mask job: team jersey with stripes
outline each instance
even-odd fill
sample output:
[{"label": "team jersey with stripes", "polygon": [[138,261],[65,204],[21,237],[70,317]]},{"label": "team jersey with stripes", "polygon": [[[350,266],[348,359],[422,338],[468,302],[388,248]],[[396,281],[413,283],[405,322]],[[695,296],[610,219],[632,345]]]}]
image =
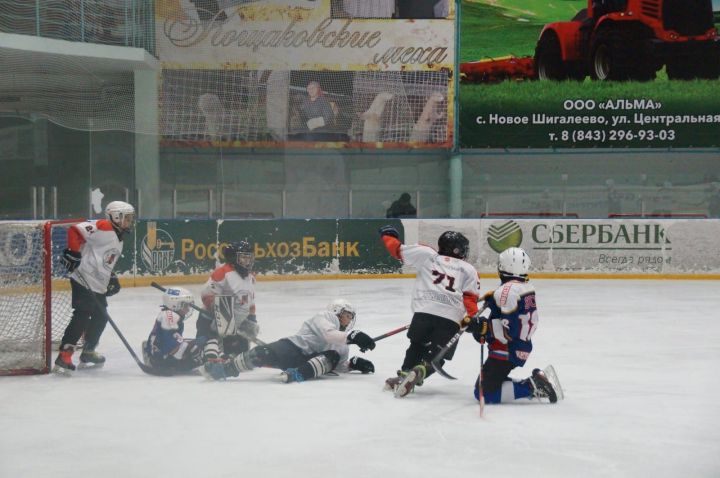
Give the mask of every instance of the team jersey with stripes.
[{"label": "team jersey with stripes", "polygon": [[69,276],[82,285],[87,284],[92,291],[102,294],[106,293],[113,270],[122,253],[123,242],[119,240],[118,236],[109,220],[103,219],[93,221],[87,221],[75,224],[68,229],[68,248],[81,254],[80,266]]}]

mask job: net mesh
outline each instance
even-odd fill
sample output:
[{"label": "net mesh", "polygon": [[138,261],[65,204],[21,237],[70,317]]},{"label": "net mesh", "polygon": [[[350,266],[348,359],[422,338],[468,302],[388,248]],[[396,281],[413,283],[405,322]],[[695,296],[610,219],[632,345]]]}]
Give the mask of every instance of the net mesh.
[{"label": "net mesh", "polygon": [[[71,316],[71,297],[67,281],[61,279],[66,274],[60,262],[61,252],[66,246],[66,231],[70,223],[49,223],[51,251],[50,271],[46,269],[44,246],[45,222],[0,222],[0,375],[40,372],[47,371],[48,358],[46,354],[46,307],[51,313],[51,335],[53,343],[58,343]],[[45,295],[46,277],[49,277],[51,303],[46,306]]]},{"label": "net mesh", "polygon": [[90,71],[82,61],[69,57],[60,60],[57,56],[14,50],[0,49],[0,62],[4,67],[0,72],[0,114],[7,114],[27,116],[41,116],[68,128],[82,130],[112,130],[135,131],[134,85],[132,72],[112,72]]},{"label": "net mesh", "polygon": [[[48,118],[59,125],[78,130],[115,130],[157,135],[167,141],[217,141],[257,146],[267,143],[274,148],[285,142],[432,143],[447,145],[449,141],[448,95],[452,91],[448,62],[414,47],[403,53],[402,38],[377,48],[377,59],[348,42],[340,58],[303,59],[281,49],[251,61],[232,63],[217,57],[222,49],[212,43],[240,28],[245,33],[276,31],[315,31],[324,20],[336,22],[326,29],[367,31],[362,35],[389,34],[398,14],[396,0],[159,0],[155,2],[127,0],[0,0],[0,32],[77,42],[145,48],[162,63],[147,59],[140,62],[126,50],[104,51],[77,48],[71,43],[25,47],[25,40],[5,43],[0,51],[0,114]],[[158,90],[158,110],[136,111],[136,95]],[[202,47],[169,35],[184,32],[201,31],[215,39]],[[159,67],[156,86],[153,74],[143,76],[142,86],[137,86],[137,70]],[[423,66],[398,67],[405,57],[414,58]],[[442,33],[448,21],[428,25]],[[319,99],[311,95],[312,84],[318,84]]]},{"label": "net mesh", "polygon": [[[269,71],[167,69],[163,70],[160,131],[169,139],[240,141],[322,141],[443,143],[448,140],[448,101],[449,76],[446,71],[374,72],[356,71]],[[321,91],[312,99],[313,84]]]},{"label": "net mesh", "polygon": [[0,32],[39,36],[47,38],[121,46],[130,46],[143,48],[152,53],[155,53],[154,24],[154,2],[141,0],[0,0]]},{"label": "net mesh", "polygon": [[[41,116],[69,128],[84,130],[114,130],[135,131],[134,92],[133,70],[112,64],[112,60],[96,58],[94,54],[84,56],[64,55],[74,51],[72,44],[60,45],[55,53],[28,49],[25,41],[7,39],[0,51],[0,113],[25,116]],[[122,0],[0,0],[0,32],[68,41],[143,48],[152,53],[155,51],[153,2]]]}]

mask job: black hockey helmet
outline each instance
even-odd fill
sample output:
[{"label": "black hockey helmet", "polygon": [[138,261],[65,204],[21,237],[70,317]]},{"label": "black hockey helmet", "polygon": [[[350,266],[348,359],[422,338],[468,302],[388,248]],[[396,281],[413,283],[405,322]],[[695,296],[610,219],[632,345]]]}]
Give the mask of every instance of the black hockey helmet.
[{"label": "black hockey helmet", "polygon": [[242,241],[233,242],[226,244],[222,249],[222,253],[225,263],[232,264],[241,276],[245,277],[252,268],[254,264],[254,255],[252,246],[247,240],[240,240]]},{"label": "black hockey helmet", "polygon": [[446,231],[438,238],[438,245],[439,253],[443,255],[465,260],[467,258],[469,250],[469,240],[461,233],[454,231]]}]

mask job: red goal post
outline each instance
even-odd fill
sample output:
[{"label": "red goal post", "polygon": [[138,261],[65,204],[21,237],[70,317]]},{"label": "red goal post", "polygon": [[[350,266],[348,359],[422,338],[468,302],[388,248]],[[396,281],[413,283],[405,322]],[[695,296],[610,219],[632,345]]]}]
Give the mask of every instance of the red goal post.
[{"label": "red goal post", "polygon": [[60,261],[62,253],[67,243],[67,228],[83,220],[73,219],[56,221],[0,221],[0,375],[19,375],[49,373],[54,343],[58,344],[71,317],[71,294],[66,272]]}]

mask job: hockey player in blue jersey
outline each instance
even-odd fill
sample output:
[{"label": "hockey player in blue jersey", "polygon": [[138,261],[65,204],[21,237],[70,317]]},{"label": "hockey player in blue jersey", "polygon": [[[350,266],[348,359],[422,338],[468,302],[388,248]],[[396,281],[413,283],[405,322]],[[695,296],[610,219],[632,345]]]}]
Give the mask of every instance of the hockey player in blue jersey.
[{"label": "hockey player in blue jersey", "polygon": [[163,304],[155,320],[154,325],[147,340],[143,342],[143,354],[146,365],[173,373],[186,373],[201,365],[202,361],[202,339],[184,339],[183,334],[185,325],[184,321],[190,317],[193,311],[191,307],[194,302],[194,298],[191,292],[183,288],[177,287],[170,287],[163,293]]},{"label": "hockey player in blue jersey", "polygon": [[[534,369],[530,377],[520,380],[508,378],[514,368],[524,366],[533,348],[531,338],[537,327],[539,318],[536,303],[534,286],[529,283],[530,258],[522,248],[511,247],[502,252],[498,259],[498,269],[501,285],[495,290],[486,294],[484,298],[484,309],[471,323],[467,330],[473,333],[474,338],[481,343],[487,341],[489,349],[489,357],[482,366],[482,392],[485,403],[505,403],[520,399],[542,398],[554,403],[564,397],[552,365],[543,370]],[[480,387],[476,381],[474,392],[475,398],[479,400]]]}]

